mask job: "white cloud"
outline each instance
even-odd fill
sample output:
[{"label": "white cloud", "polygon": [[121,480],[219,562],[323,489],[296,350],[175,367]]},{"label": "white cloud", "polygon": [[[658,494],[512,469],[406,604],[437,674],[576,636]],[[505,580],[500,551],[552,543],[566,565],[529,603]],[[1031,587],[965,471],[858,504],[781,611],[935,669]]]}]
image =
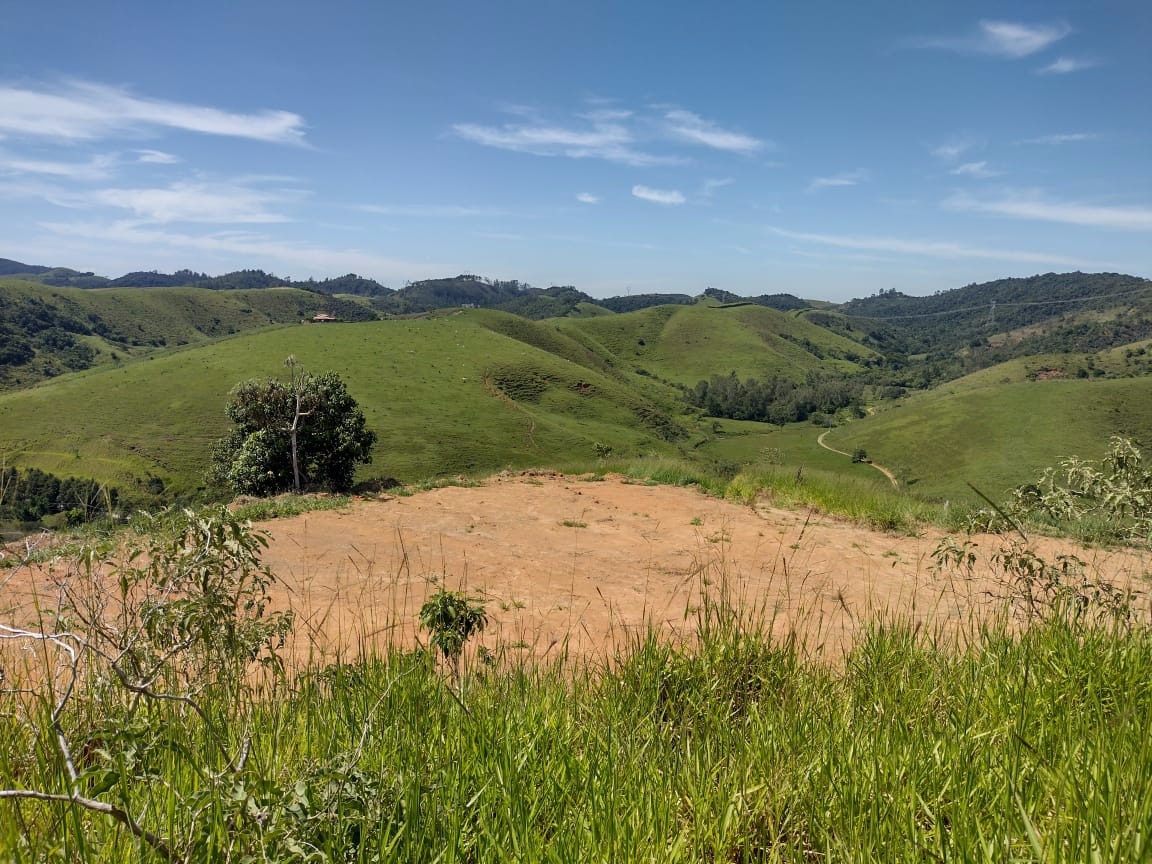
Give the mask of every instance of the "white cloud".
[{"label": "white cloud", "polygon": [[683,164],[688,160],[683,156],[658,152],[657,145],[696,145],[728,153],[749,155],[771,147],[773,143],[744,133],[723,128],[691,111],[665,105],[654,105],[639,113],[601,101],[591,108],[558,121],[540,119],[528,108],[516,107],[514,121],[497,125],[458,123],[451,126],[453,134],[471,142],[494,148],[545,156],[561,156],[578,159],[599,159],[637,167]]},{"label": "white cloud", "polygon": [[137,161],[141,163],[156,164],[176,164],[182,161],[178,156],[163,151],[148,149],[141,149],[133,151],[137,154]]},{"label": "white cloud", "polygon": [[1079,58],[1060,57],[1055,61],[1037,70],[1038,74],[1067,74],[1095,67],[1100,64],[1091,60]]},{"label": "white cloud", "polygon": [[577,201],[587,204],[595,204],[599,203],[600,199],[598,196],[585,192],[581,192],[576,195]]},{"label": "white cloud", "polygon": [[88,82],[74,81],[55,87],[30,88],[15,86],[0,86],[0,132],[29,137],[69,140],[92,140],[162,128],[279,143],[304,143],[303,120],[299,115],[285,111],[264,111],[252,114],[234,113],[215,108],[134,96],[125,89]]},{"label": "white cloud", "polygon": [[683,205],[686,200],[684,195],[676,190],[663,190],[651,188],[643,185],[634,185],[630,194],[639,199],[664,205]]},{"label": "white cloud", "polygon": [[129,210],[140,219],[155,223],[188,222],[221,223],[272,223],[289,221],[287,217],[270,209],[270,205],[283,203],[300,197],[300,193],[292,191],[267,191],[231,183],[201,183],[181,182],[162,188],[109,188],[95,191],[82,199],[88,203]]},{"label": "white cloud", "polygon": [[766,142],[748,135],[723,129],[694,113],[684,110],[676,109],[666,112],[665,119],[668,123],[668,130],[672,136],[681,140],[725,151],[747,154],[761,150],[766,146]]},{"label": "white cloud", "polygon": [[981,49],[988,53],[1013,58],[1023,57],[1043,50],[1052,44],[1064,38],[1072,31],[1066,23],[1047,25],[1029,25],[1012,22],[981,20],[979,24],[981,32]]},{"label": "white cloud", "polygon": [[716,179],[709,179],[705,181],[702,187],[702,194],[706,197],[712,197],[716,191],[732,184],[735,182],[733,178],[718,178]]},{"label": "white cloud", "polygon": [[117,163],[117,157],[113,154],[96,155],[84,162],[65,162],[36,159],[25,159],[0,152],[0,174],[37,174],[78,181],[97,181],[106,179],[111,176]]},{"label": "white cloud", "polygon": [[1007,21],[981,20],[976,33],[963,37],[934,38],[921,40],[921,44],[927,47],[940,48],[965,53],[976,53],[1011,59],[1019,59],[1039,52],[1068,36],[1072,31],[1066,23],[1044,24],[1028,24]]},{"label": "white cloud", "polygon": [[862,169],[850,172],[842,172],[836,175],[814,178],[805,190],[809,193],[813,193],[825,188],[847,187],[854,186],[867,179],[867,172]]},{"label": "white cloud", "polygon": [[581,113],[577,116],[595,123],[617,122],[629,119],[634,115],[634,111],[623,109],[603,108]]},{"label": "white cloud", "polygon": [[964,163],[948,172],[953,175],[973,177],[979,179],[984,179],[998,176],[1002,173],[989,168],[986,161]]},{"label": "white cloud", "polygon": [[959,139],[937,146],[931,151],[932,155],[947,162],[955,161],[966,152],[975,146],[973,141],[966,139]]},{"label": "white cloud", "polygon": [[1062,134],[1053,134],[1024,140],[1020,143],[1041,144],[1049,144],[1054,145],[1058,144],[1079,142],[1097,139],[1099,136],[1094,133],[1066,133]]},{"label": "white cloud", "polygon": [[989,249],[948,242],[915,240],[864,235],[832,235],[798,232],[768,226],[768,231],[775,235],[794,240],[843,248],[939,258],[1000,260],[1021,263],[1088,268],[1100,266],[1094,263],[1058,255],[1028,251]]},{"label": "white cloud", "polygon": [[967,195],[954,195],[942,202],[945,208],[956,211],[987,213],[1029,220],[1045,221],[1077,225],[1139,231],[1152,231],[1152,207],[1128,206],[1103,206],[1073,202],[1050,201],[1034,194],[1009,193],[1001,197],[980,199]]},{"label": "white cloud", "polygon": [[642,152],[632,148],[633,136],[627,128],[618,123],[594,118],[589,129],[572,129],[561,126],[538,124],[507,124],[497,127],[468,124],[456,124],[452,127],[457,135],[472,142],[495,148],[544,156],[563,156],[571,158],[595,158],[638,167],[675,164],[682,160]]}]

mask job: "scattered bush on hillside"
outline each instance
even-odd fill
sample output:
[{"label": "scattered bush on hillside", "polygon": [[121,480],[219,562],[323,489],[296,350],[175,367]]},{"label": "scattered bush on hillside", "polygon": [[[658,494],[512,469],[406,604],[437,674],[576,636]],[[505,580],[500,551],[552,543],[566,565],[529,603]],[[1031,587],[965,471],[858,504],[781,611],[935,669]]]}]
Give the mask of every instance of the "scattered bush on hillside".
[{"label": "scattered bush on hillside", "polygon": [[369,463],[377,435],[366,427],[364,415],[338,375],[331,371],[316,377],[297,368],[293,357],[284,363],[291,371],[291,380],[261,379],[243,382],[234,388],[226,412],[237,427],[213,448],[212,475],[230,486],[236,493],[262,496],[307,489],[347,492],[352,486],[357,465]]}]

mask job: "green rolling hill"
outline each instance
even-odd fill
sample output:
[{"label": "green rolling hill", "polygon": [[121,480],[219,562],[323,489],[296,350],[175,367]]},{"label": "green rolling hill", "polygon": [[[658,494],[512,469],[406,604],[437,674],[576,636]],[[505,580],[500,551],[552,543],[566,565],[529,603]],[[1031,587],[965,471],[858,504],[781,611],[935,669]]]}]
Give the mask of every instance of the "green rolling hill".
[{"label": "green rolling hill", "polygon": [[[620,313],[569,288],[539,290],[472,279],[465,287],[515,294],[516,314],[491,308],[443,310],[410,318],[306,327],[297,323],[323,310],[348,321],[377,318],[380,297],[336,297],[293,288],[214,290],[172,287],[79,289],[0,278],[0,392],[0,450],[0,461],[127,487],[164,485],[182,494],[202,487],[212,445],[228,428],[223,409],[232,385],[246,378],[281,375],[288,354],[310,370],[339,372],[380,437],[375,463],[362,475],[412,481],[434,476],[585,462],[604,444],[620,457],[656,453],[741,465],[774,464],[835,472],[884,486],[878,473],[815,446],[816,427],[700,422],[680,391],[715,376],[803,379],[810,374],[860,376],[878,411],[833,431],[826,440],[839,450],[865,449],[874,460],[893,469],[914,496],[974,500],[968,480],[997,495],[1068,453],[1097,456],[1113,433],[1152,441],[1152,341],[1146,337],[1145,280],[1107,275],[1070,274],[990,283],[931,298],[909,298],[887,294],[830,310],[772,308],[757,302],[721,304],[721,292],[667,303]],[[991,297],[1006,308],[1000,322],[1018,329],[989,335],[989,313],[963,305]],[[890,396],[965,368],[979,370],[893,403]],[[417,284],[418,290],[462,290],[459,278]],[[1027,354],[988,366],[999,353],[1024,346]],[[1073,335],[1087,351],[1061,348]],[[952,333],[945,325],[955,315],[963,325]],[[529,320],[555,309],[564,317]],[[1035,299],[1051,289],[1059,302]]]},{"label": "green rolling hill", "polygon": [[114,363],[163,348],[201,342],[280,324],[295,324],[322,311],[349,320],[374,319],[376,313],[354,302],[298,289],[263,289],[220,291],[197,288],[122,288],[90,289],[54,287],[13,279],[0,279],[0,386],[0,390],[27,385],[69,371]]},{"label": "green rolling hill", "polygon": [[613,357],[621,366],[689,386],[715,375],[736,371],[740,377],[793,377],[814,369],[854,373],[878,356],[873,350],[801,319],[766,307],[750,305],[732,307],[668,305],[647,308],[633,313],[554,321],[556,328],[601,354]]},{"label": "green rolling hill", "polygon": [[1017,485],[1031,481],[1043,469],[1067,455],[1100,458],[1111,435],[1122,434],[1152,444],[1152,378],[1094,378],[1049,377],[1051,363],[1037,363],[1031,358],[986,370],[910,398],[889,409],[832,431],[825,441],[840,450],[865,449],[871,458],[893,470],[907,489],[921,496],[942,499],[977,501],[967,483],[971,482],[995,499]]},{"label": "green rolling hill", "polygon": [[[524,466],[592,456],[594,442],[608,442],[619,452],[671,451],[685,432],[669,412],[666,400],[652,399],[642,387],[596,369],[581,347],[545,330],[540,340],[554,339],[570,358],[499,332],[499,313],[479,312],[418,320],[280,328],[166,352],[120,366],[69,374],[34,388],[0,395],[0,450],[8,462],[125,485],[153,474],[181,492],[200,486],[212,443],[227,430],[223,409],[231,387],[243,378],[281,375],[283,358],[293,354],[306,369],[338,371],[380,437],[376,461],[368,473],[410,481],[430,476]],[[516,326],[540,326],[505,315]]]},{"label": "green rolling hill", "polygon": [[[11,462],[66,475],[88,476],[123,485],[155,476],[181,492],[200,486],[212,443],[228,429],[223,410],[231,386],[245,378],[281,375],[283,358],[293,354],[306,369],[339,372],[380,437],[375,462],[364,474],[411,481],[431,476],[591,459],[596,443],[608,444],[619,455],[680,452],[695,424],[674,387],[652,375],[685,382],[734,368],[744,374],[802,375],[812,369],[856,370],[851,343],[761,306],[724,309],[669,307],[619,315],[537,322],[493,310],[469,310],[424,318],[322,326],[285,326],[156,353],[112,366],[67,375],[33,388],[0,395],[0,451]],[[652,350],[636,353],[628,343],[646,333]],[[600,321],[615,325],[601,332],[588,327]],[[654,371],[637,373],[638,357]]]}]

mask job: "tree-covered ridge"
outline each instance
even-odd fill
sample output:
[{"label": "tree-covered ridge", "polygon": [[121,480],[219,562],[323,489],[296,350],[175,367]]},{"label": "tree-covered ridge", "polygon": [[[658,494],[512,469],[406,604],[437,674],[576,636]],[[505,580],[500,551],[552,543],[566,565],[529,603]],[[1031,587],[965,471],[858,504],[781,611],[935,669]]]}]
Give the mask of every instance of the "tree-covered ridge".
[{"label": "tree-covered ridge", "polygon": [[752,297],[747,297],[711,287],[705,290],[704,295],[724,304],[745,303],[764,306],[782,311],[811,308],[812,304],[794,295],[787,293],[766,294]]},{"label": "tree-covered ridge", "polygon": [[926,297],[911,297],[893,290],[845,303],[834,309],[802,312],[809,321],[856,340],[885,354],[891,374],[885,382],[923,388],[1016,358],[1044,353],[1091,352],[1122,346],[1152,335],[1152,281],[1122,274],[1088,274],[1076,273],[1040,275],[1023,279],[1006,279],[942,292]]},{"label": "tree-covered ridge", "polygon": [[13,276],[21,274],[38,274],[52,269],[44,266],[33,265],[29,265],[10,259],[4,258],[0,258],[0,276]]},{"label": "tree-covered ridge", "polygon": [[[76,338],[105,330],[106,326],[99,315],[67,303],[50,303],[38,297],[0,292],[0,386],[31,376],[46,377],[86,368],[92,364],[95,353],[89,345]],[[21,375],[16,371],[22,369],[27,374]]]},{"label": "tree-covered ridge", "polygon": [[184,269],[171,274],[167,274],[154,271],[134,271],[115,279],[109,280],[108,287],[179,287],[195,285],[209,278],[206,274]]},{"label": "tree-covered ridge", "polygon": [[343,321],[373,320],[378,316],[372,310],[351,300],[305,291],[210,291],[188,288],[112,289],[97,291],[54,287],[4,278],[0,280],[0,390],[29,385],[62,374],[104,364],[113,364],[142,353],[221,337],[276,324],[297,323],[323,311]]},{"label": "tree-covered ridge", "polygon": [[1152,280],[1114,273],[1086,274],[1077,272],[1061,274],[1052,273],[1020,279],[1015,278],[968,286],[923,297],[911,297],[893,290],[843,304],[835,309],[843,315],[871,319],[870,325],[891,325],[890,329],[912,340],[910,350],[956,349],[975,339],[983,339],[998,333],[1007,333],[1050,320],[1059,321],[1066,316],[1105,310],[1152,312]]},{"label": "tree-covered ridge", "polygon": [[640,294],[614,297],[596,301],[597,304],[614,312],[621,313],[637,311],[655,306],[672,305],[693,305],[697,299],[690,295],[678,294],[646,293]]},{"label": "tree-covered ridge", "polygon": [[244,269],[212,277],[205,273],[183,268],[172,273],[156,271],[133,271],[116,278],[109,278],[89,272],[27,264],[9,259],[0,258],[0,276],[22,278],[52,287],[99,288],[117,288],[196,287],[217,290],[237,290],[291,287],[326,294],[346,294],[373,296],[388,294],[392,290],[373,280],[351,273],[343,276],[321,280],[294,280],[283,278],[259,269]]}]

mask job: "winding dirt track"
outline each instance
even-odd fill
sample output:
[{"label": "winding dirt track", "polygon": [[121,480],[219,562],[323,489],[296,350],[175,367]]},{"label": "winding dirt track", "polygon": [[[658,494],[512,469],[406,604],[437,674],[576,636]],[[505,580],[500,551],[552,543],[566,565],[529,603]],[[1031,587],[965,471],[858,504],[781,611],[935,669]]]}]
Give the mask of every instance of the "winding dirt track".
[{"label": "winding dirt track", "polygon": [[[869,460],[866,463],[886,476],[894,488],[899,488],[899,484],[894,474],[887,468]],[[852,458],[852,454],[846,452],[832,447],[826,444],[824,439],[830,430],[820,433],[817,439],[818,445],[827,450],[847,457]]]}]

